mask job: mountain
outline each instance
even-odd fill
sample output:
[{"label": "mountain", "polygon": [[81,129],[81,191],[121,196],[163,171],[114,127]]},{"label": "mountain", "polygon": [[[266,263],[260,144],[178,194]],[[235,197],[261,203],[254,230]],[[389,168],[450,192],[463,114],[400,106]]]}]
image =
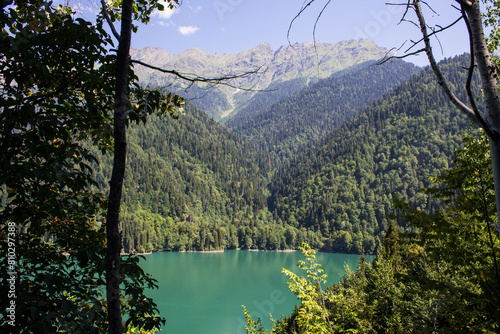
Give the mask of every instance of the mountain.
[{"label": "mountain", "polygon": [[[138,251],[142,252],[153,251],[214,250],[244,248],[277,249],[296,248],[303,240],[319,247],[319,237],[316,233],[280,225],[273,224],[273,217],[267,209],[268,185],[272,162],[267,153],[258,150],[187,102],[184,113],[179,119],[151,117],[145,125],[132,125],[128,131],[128,154],[121,215],[124,252]],[[112,160],[110,156],[101,156],[101,162],[96,168],[96,178],[106,191],[111,173]]]},{"label": "mountain", "polygon": [[[452,163],[452,153],[459,145],[462,130],[468,127],[468,120],[458,113],[442,93],[429,69],[422,71],[401,61],[381,67],[362,62],[319,79],[314,78],[293,93],[285,93],[277,102],[266,102],[250,111],[251,100],[227,123],[234,131],[227,128],[188,102],[186,112],[179,120],[151,118],[145,126],[132,126],[129,131],[129,151],[122,216],[125,251],[178,250],[211,250],[245,248],[258,249],[294,249],[304,240],[316,248],[337,252],[373,253],[380,243],[380,239],[388,223],[386,215],[392,211],[392,198],[399,197],[422,208],[437,209],[440,205],[419,192],[430,176]],[[455,87],[461,87],[466,78],[467,56],[442,61],[442,67]],[[96,172],[100,182],[105,186],[109,169]],[[289,84],[291,92],[296,89],[293,83],[299,75],[292,79],[284,79],[282,88]],[[151,62],[157,56],[146,52],[142,57]],[[111,166],[109,158],[104,157],[101,166]],[[265,138],[268,133],[279,134],[282,138]],[[194,55],[205,54],[198,50],[189,50]],[[207,70],[211,68],[209,58],[205,61]]]},{"label": "mountain", "polygon": [[242,111],[226,123],[230,129],[259,148],[272,154],[278,161],[285,162],[302,150],[308,147],[342,124],[356,115],[371,103],[420,70],[412,64],[401,61],[377,65],[372,61],[368,61],[337,72],[327,78],[310,85],[296,93],[273,104],[267,108],[250,113]]},{"label": "mountain", "polygon": [[205,52],[197,48],[193,48],[179,54],[170,54],[159,48],[146,47],[139,49],[130,49],[132,58],[160,68],[213,78],[246,73],[259,70],[256,74],[233,79],[224,85],[214,86],[199,83],[191,86],[181,82],[171,75],[162,73],[139,65],[134,66],[141,83],[153,86],[165,87],[186,97],[193,104],[215,119],[220,121],[241,111],[260,110],[306,87],[309,83],[318,81],[346,68],[371,60],[379,60],[388,51],[369,40],[354,40],[339,43],[335,45],[317,42],[300,43],[281,47],[275,51],[266,43],[235,54],[218,54]]},{"label": "mountain", "polygon": [[[361,113],[332,132],[313,148],[302,153],[287,165],[281,166],[270,183],[269,209],[277,219],[286,222],[294,227],[319,231],[326,241],[325,249],[341,252],[372,253],[388,225],[387,214],[393,213],[392,199],[397,197],[423,209],[437,209],[437,204],[420,191],[422,186],[429,186],[428,177],[436,175],[443,168],[452,164],[452,155],[461,142],[462,131],[468,128],[469,121],[451,104],[437,84],[432,70],[428,69],[409,79],[369,106]],[[442,61],[440,66],[454,87],[461,87],[466,80],[468,55]],[[465,92],[459,90],[455,93],[466,101]],[[481,87],[476,79],[472,87]]]}]

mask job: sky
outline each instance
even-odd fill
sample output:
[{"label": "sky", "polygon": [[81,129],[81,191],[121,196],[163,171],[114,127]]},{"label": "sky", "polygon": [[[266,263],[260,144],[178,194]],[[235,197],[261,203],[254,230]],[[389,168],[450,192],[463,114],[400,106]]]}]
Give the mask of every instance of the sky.
[{"label": "sky", "polygon": [[[328,0],[317,0],[310,6],[294,22],[287,36],[290,24],[306,2],[302,0],[181,0],[181,5],[175,10],[155,13],[148,25],[140,26],[138,32],[133,36],[132,46],[138,48],[148,46],[159,47],[171,54],[179,53],[194,47],[213,53],[236,53],[266,42],[275,50],[284,45],[312,41],[315,21]],[[386,5],[387,0],[331,0],[319,19],[315,32],[317,41],[334,44],[344,40],[367,38],[388,49],[399,47],[406,41],[405,45],[410,46],[410,41],[419,39],[419,31],[413,24],[400,21],[404,11],[404,6]],[[440,45],[434,40],[434,48],[437,58],[447,57],[469,51],[465,28],[460,21],[460,25],[440,35]],[[451,5],[457,2],[450,0],[429,0],[428,2],[433,8],[435,13],[428,10],[426,16],[429,23],[445,26],[459,18],[459,12]],[[407,59],[421,66],[427,65],[425,54]]]}]

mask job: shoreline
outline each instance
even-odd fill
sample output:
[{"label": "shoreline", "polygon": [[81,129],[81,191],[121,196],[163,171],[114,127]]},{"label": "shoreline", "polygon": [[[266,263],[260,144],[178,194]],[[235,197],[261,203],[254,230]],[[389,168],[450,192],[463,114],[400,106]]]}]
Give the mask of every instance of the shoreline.
[{"label": "shoreline", "polygon": [[124,252],[120,253],[120,256],[133,255],[150,255],[154,252],[151,251],[150,252],[140,253],[137,252],[127,253]]},{"label": "shoreline", "polygon": [[[270,252],[285,253],[298,252],[300,251],[295,249],[277,250],[272,250],[250,249],[245,249],[240,248],[236,249],[228,249],[204,251],[191,250],[175,251],[168,251],[164,250],[160,251],[154,251],[142,253],[121,253],[120,256],[133,255],[139,255],[143,256],[150,255],[153,253],[167,252],[178,253],[223,253],[226,251],[238,251],[261,252]],[[360,254],[344,253],[340,253],[322,250],[316,250],[316,252],[321,253],[341,254],[350,255],[356,255],[373,256],[373,254]]]},{"label": "shoreline", "polygon": [[297,252],[298,250],[291,249],[281,250],[270,250],[252,249],[235,249],[238,250],[244,251],[261,252]]},{"label": "shoreline", "polygon": [[188,253],[222,253],[226,250],[223,249],[221,250],[213,250],[205,251],[207,250],[201,251],[192,250],[176,251],[171,251],[171,252]]}]

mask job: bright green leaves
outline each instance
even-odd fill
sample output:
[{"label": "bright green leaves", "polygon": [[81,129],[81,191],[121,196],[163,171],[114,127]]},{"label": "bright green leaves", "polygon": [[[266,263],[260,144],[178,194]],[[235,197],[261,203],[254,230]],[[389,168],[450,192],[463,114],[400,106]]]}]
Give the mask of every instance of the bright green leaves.
[{"label": "bright green leaves", "polygon": [[146,88],[136,87],[129,96],[128,105],[128,111],[129,119],[137,123],[141,122],[146,123],[147,121],[147,116],[154,114],[158,116],[162,117],[168,114],[176,120],[182,112],[185,102],[184,98],[176,94],[169,93],[167,95],[158,90]]},{"label": "bright green leaves", "polygon": [[[329,319],[329,312],[326,307],[327,300],[320,284],[325,283],[327,275],[325,275],[316,260],[315,252],[309,245],[304,243],[300,248],[306,259],[304,260],[299,260],[298,267],[302,270],[306,272],[306,277],[300,276],[287,269],[281,270],[288,278],[287,283],[291,292],[293,292],[301,302],[295,321],[301,332],[314,334],[331,333],[331,325]],[[260,321],[253,320],[245,307],[244,309],[247,325],[245,329],[248,334],[269,333],[280,333],[280,327],[286,324],[282,321],[278,322],[272,332],[263,330]]]},{"label": "bright green leaves", "polygon": [[489,143],[486,135],[470,134],[466,134],[463,139],[464,147],[456,151],[455,168],[449,169],[444,169],[440,175],[430,180],[435,183],[442,184],[441,188],[430,188],[426,189],[427,193],[443,200],[445,204],[453,204],[457,211],[465,212],[485,221],[491,221],[496,219],[495,197],[493,183],[493,176],[490,156],[489,151]]},{"label": "bright green leaves", "polygon": [[246,321],[246,325],[245,328],[244,328],[247,334],[254,334],[267,333],[271,333],[268,331],[264,331],[260,318],[256,321],[251,317],[250,313],[246,308],[245,306],[242,306],[243,308]]},{"label": "bright green leaves", "polygon": [[486,11],[483,14],[483,22],[486,27],[491,29],[491,30],[487,39],[488,47],[491,54],[497,51],[500,44],[500,1],[496,0],[482,0],[486,7]]},{"label": "bright green leaves", "polygon": [[[306,247],[302,249],[306,259],[299,262],[299,267],[306,272],[306,277],[284,270],[289,279],[289,287],[302,302],[292,315],[276,324],[271,333],[478,333],[497,333],[498,327],[500,281],[498,271],[499,241],[493,227],[495,207],[487,136],[482,133],[474,132],[465,135],[463,148],[456,151],[455,168],[445,168],[440,175],[432,179],[437,186],[424,190],[444,203],[441,210],[429,213],[400,201],[395,204],[400,213],[396,218],[409,223],[404,234],[394,222],[390,225],[376,259],[369,265],[362,259],[356,272],[348,271],[341,281],[323,291],[320,284],[325,278],[315,261],[314,252]],[[247,315],[247,324],[255,330],[247,333],[263,333]]]},{"label": "bright green leaves", "polygon": [[[172,10],[179,5],[179,0],[166,0],[162,2],[155,0],[136,0],[133,4],[133,12],[132,21],[138,21],[141,23],[146,24],[150,21],[151,17],[155,10],[164,11],[166,7],[168,10]],[[113,23],[121,19],[121,14],[122,0],[109,0],[105,2],[107,14]],[[132,29],[135,33],[138,28],[135,24]],[[103,16],[99,19],[103,20]]]},{"label": "bright green leaves", "polygon": [[414,286],[410,292],[413,299],[420,298],[421,303],[428,297],[428,304],[434,308],[434,313],[420,311],[414,315],[419,315],[429,323],[436,319],[438,326],[462,332],[491,332],[497,327],[498,303],[500,284],[498,269],[498,257],[500,253],[500,245],[494,226],[496,215],[488,140],[484,133],[473,132],[464,136],[464,148],[456,151],[455,168],[444,169],[441,175],[432,180],[438,185],[424,190],[444,203],[444,208],[433,214],[416,209],[401,201],[396,203],[396,208],[403,212],[396,217],[409,223],[409,227],[413,233],[406,234],[403,239],[402,250],[407,256],[402,258],[405,272],[399,280],[407,286]]}]

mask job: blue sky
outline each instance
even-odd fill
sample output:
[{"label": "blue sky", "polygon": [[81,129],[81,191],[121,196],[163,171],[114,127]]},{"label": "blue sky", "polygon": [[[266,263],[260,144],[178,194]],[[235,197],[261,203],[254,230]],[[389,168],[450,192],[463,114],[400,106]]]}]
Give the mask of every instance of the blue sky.
[{"label": "blue sky", "polygon": [[[304,0],[182,0],[181,6],[173,12],[169,11],[155,14],[148,26],[141,26],[133,38],[132,47],[154,46],[159,47],[172,54],[181,52],[196,46],[206,52],[220,53],[235,53],[265,42],[269,43],[274,49],[287,44],[287,33],[289,24],[304,4]],[[399,23],[404,7],[386,5],[387,0],[332,0],[319,21],[316,32],[317,41],[330,43],[359,38],[373,39],[378,44],[387,48],[398,47],[405,41],[419,38],[419,31],[410,23]],[[313,41],[314,21],[328,0],[317,0],[295,22],[290,32],[290,43]],[[463,25],[440,37],[443,52],[438,44],[434,45],[438,57],[449,56],[466,52],[468,48]],[[454,21],[458,16],[458,11],[450,6],[456,1],[430,0],[428,2],[439,15],[429,12],[427,16],[430,23],[446,25]],[[425,55],[410,59],[420,65],[427,65]]]}]

